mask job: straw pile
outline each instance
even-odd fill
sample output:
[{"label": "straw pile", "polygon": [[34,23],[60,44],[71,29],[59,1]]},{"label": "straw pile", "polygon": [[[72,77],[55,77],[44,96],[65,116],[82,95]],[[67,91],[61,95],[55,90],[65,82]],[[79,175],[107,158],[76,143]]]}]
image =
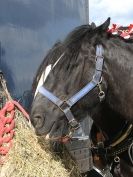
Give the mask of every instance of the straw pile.
[{"label": "straw pile", "polygon": [[[76,166],[70,157],[66,152],[64,154],[65,158],[62,163],[61,157],[60,159],[51,149],[49,144],[44,142],[44,140],[38,140],[38,139],[35,134],[33,128],[27,121],[21,113],[21,112],[16,109],[16,114],[15,119],[16,125],[15,132],[15,136],[13,142],[13,146],[10,151],[8,155],[4,164],[5,165],[0,165],[0,177],[80,177],[80,175],[78,171]],[[40,141],[42,145],[40,145],[39,141]],[[69,168],[68,166],[69,163]]]}]

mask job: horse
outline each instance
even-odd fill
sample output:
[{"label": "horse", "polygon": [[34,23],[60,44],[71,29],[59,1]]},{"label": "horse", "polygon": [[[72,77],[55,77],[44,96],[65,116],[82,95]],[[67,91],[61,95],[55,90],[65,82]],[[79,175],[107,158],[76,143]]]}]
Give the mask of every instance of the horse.
[{"label": "horse", "polygon": [[40,136],[45,136],[46,139],[65,140],[72,137],[73,132],[80,132],[82,141],[85,137],[80,122],[82,120],[89,114],[94,121],[94,124],[91,133],[91,137],[93,141],[92,153],[99,158],[102,159],[100,163],[106,167],[108,163],[110,175],[124,177],[131,177],[133,174],[131,153],[127,154],[127,150],[131,150],[132,146],[133,126],[132,128],[133,118],[133,93],[132,89],[133,79],[133,62],[132,58],[133,52],[133,41],[130,39],[126,40],[118,36],[114,36],[107,32],[110,22],[110,17],[103,24],[97,27],[93,25],[81,25],[68,34],[65,40],[56,44],[49,52],[40,66],[33,83],[33,87],[34,99],[32,104],[30,117],[32,123],[35,128],[36,134]]}]

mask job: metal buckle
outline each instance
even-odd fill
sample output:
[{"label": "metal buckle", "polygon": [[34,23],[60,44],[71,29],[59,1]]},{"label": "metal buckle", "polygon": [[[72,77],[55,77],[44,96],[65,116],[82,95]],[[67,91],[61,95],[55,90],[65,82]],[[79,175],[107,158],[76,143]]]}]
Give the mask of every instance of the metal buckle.
[{"label": "metal buckle", "polygon": [[69,108],[70,110],[71,106],[69,105],[68,104],[66,100],[62,100],[64,101],[60,104],[59,109],[60,107],[61,111],[65,112],[63,111]]},{"label": "metal buckle", "polygon": [[102,85],[101,87],[102,81],[102,76],[101,78],[97,86],[98,86],[99,90],[99,94],[98,95],[101,103],[105,98],[105,93],[102,89]]},{"label": "metal buckle", "polygon": [[116,163],[120,163],[120,159],[119,156],[116,156],[114,159],[115,164]]},{"label": "metal buckle", "polygon": [[70,109],[71,107],[67,102],[65,99],[62,103],[62,105],[61,103],[59,107],[60,109],[63,113],[64,113],[68,120],[68,122],[70,126],[72,131],[77,129],[81,126],[80,125],[74,117]]},{"label": "metal buckle", "polygon": [[103,58],[105,57],[97,55],[95,58],[95,62],[97,62],[97,58],[105,59]]},{"label": "metal buckle", "polygon": [[100,91],[98,97],[99,95],[100,102],[102,102],[105,98],[105,92],[104,91]]},{"label": "metal buckle", "polygon": [[73,119],[70,121],[69,122],[70,126],[71,124],[72,129],[77,130],[79,127],[80,129],[80,123],[77,122],[77,120]]}]

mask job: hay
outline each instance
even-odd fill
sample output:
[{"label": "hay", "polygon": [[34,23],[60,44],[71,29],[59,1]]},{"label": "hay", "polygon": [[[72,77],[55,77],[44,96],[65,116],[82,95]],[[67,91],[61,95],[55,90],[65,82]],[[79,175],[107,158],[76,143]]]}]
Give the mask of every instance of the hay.
[{"label": "hay", "polygon": [[[63,160],[64,164],[62,162],[62,160],[52,151],[50,146],[49,143],[44,142],[44,141],[45,140],[41,141],[41,146],[40,144],[32,126],[28,123],[27,122],[23,115],[16,109],[15,119],[16,125],[15,132],[15,136],[13,142],[13,146],[10,151],[4,164],[0,166],[0,177],[58,177],[80,177],[80,175],[76,166],[73,161],[70,157],[66,152],[64,153],[65,159]],[[64,163],[68,168],[70,169],[65,169]],[[69,168],[68,166],[69,163]]]}]

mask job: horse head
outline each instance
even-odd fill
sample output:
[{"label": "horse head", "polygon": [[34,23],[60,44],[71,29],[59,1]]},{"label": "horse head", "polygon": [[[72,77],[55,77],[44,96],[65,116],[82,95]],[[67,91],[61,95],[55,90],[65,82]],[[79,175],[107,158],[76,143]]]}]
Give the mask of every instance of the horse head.
[{"label": "horse head", "polygon": [[[102,42],[108,37],[107,30],[110,22],[109,18],[105,23],[98,27],[94,27],[94,24],[90,25],[83,25],[77,28],[69,34],[63,42],[56,46],[50,51],[45,60],[46,62],[47,58],[52,58],[51,64],[49,61],[49,67],[51,67],[51,70],[43,82],[43,87],[47,89],[51,93],[61,100],[67,100],[70,98],[85,86],[92,80],[94,74],[96,62],[96,45],[101,44],[105,45],[105,42]],[[53,136],[54,134],[59,135],[66,134],[68,130],[68,120],[60,108],[38,91],[34,98],[31,111],[31,120],[35,128],[38,135],[48,135]],[[98,96],[99,92],[99,88],[95,87],[85,96],[75,104],[71,107],[71,111],[76,120],[80,122],[87,114],[89,110],[90,115],[94,110],[99,109],[100,101]],[[102,84],[105,91],[107,86],[103,78]],[[42,71],[40,75],[45,75]],[[36,78],[42,78],[40,77],[37,76]],[[53,59],[55,63],[52,63]]]}]

